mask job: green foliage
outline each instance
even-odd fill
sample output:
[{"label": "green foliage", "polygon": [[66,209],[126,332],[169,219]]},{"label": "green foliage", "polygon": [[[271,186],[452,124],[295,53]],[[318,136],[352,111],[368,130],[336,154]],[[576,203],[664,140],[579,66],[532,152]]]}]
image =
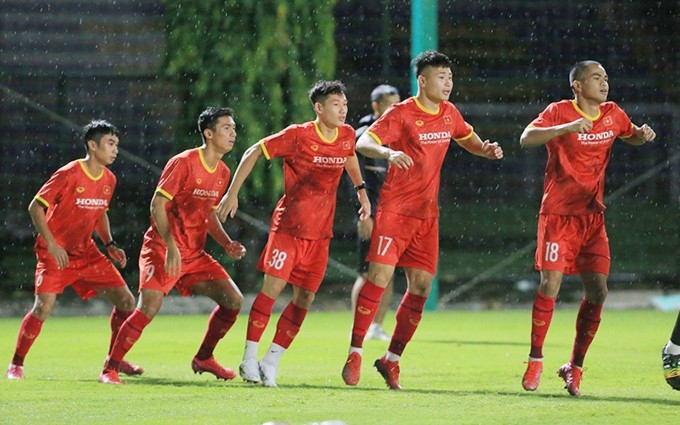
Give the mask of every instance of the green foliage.
[{"label": "green foliage", "polygon": [[[184,91],[183,120],[178,127],[177,151],[197,145],[196,118],[206,106],[228,106],[235,109],[239,133],[236,146],[228,159],[237,165],[243,152],[251,145],[267,135],[283,129],[287,125],[313,119],[313,113],[307,97],[307,91],[316,80],[332,78],[335,72],[336,49],[333,36],[335,28],[332,14],[335,0],[165,0],[167,45],[165,74],[178,82]],[[269,201],[277,199],[283,188],[281,167],[260,164],[252,171],[242,195]]]},{"label": "green foliage", "polygon": [[[271,421],[300,425],[338,419],[351,425],[414,424],[440,425],[459,424],[676,424],[679,395],[664,382],[659,353],[673,326],[676,314],[653,311],[605,310],[601,328],[587,356],[581,399],[570,398],[554,371],[569,358],[573,339],[576,309],[558,305],[544,350],[545,368],[539,388],[535,393],[524,392],[520,384],[529,348],[530,305],[524,309],[507,311],[448,311],[426,312],[401,361],[401,392],[389,391],[371,363],[385,352],[388,343],[373,341],[365,342],[361,381],[357,387],[346,387],[339,375],[347,353],[352,316],[349,312],[313,312],[308,315],[300,333],[281,360],[276,388],[266,388],[241,381],[219,381],[209,374],[193,375],[189,362],[200,344],[208,315],[158,315],[127,356],[147,370],[141,377],[123,377],[125,386],[113,388],[96,382],[108,344],[108,317],[51,317],[25,360],[25,381],[0,380],[0,422],[14,425],[29,424],[261,424]],[[242,355],[247,316],[241,315],[214,354],[227,367],[237,368]],[[0,357],[9,363],[21,318],[0,319]],[[272,339],[278,315],[272,317],[259,349],[261,357]],[[385,325],[392,330],[394,313],[388,315]],[[173,305],[171,296],[164,307]]]}]

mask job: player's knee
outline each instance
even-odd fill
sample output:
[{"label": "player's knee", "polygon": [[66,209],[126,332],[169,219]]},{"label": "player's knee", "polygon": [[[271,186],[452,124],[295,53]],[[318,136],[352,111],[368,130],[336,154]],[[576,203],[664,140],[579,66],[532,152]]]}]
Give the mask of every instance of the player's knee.
[{"label": "player's knee", "polygon": [[608,288],[605,286],[599,286],[595,288],[591,288],[586,291],[586,300],[593,304],[600,304],[600,305],[604,303],[608,294]]},{"label": "player's knee", "polygon": [[48,301],[36,300],[36,301],[32,309],[31,314],[35,317],[40,320],[44,320],[48,318],[52,313],[54,307],[54,303]]},{"label": "player's knee", "polygon": [[135,301],[134,296],[130,293],[123,295],[116,305],[116,308],[124,312],[131,312],[134,310],[135,306]]}]

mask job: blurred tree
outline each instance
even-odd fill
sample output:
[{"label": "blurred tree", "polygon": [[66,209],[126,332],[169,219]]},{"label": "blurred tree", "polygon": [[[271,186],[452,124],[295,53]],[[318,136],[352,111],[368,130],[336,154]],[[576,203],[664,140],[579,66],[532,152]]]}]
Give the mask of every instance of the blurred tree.
[{"label": "blurred tree", "polygon": [[[183,95],[183,117],[177,128],[177,152],[197,145],[196,121],[199,113],[207,106],[228,106],[235,109],[238,129],[237,144],[229,160],[237,163],[245,149],[263,137],[283,128],[288,124],[306,121],[314,117],[306,92],[316,80],[332,78],[335,72],[336,51],[334,39],[335,24],[333,18],[334,0],[164,0],[167,42],[165,73],[180,85]],[[244,200],[269,202],[278,199],[283,187],[281,166],[256,166],[242,191]]]}]

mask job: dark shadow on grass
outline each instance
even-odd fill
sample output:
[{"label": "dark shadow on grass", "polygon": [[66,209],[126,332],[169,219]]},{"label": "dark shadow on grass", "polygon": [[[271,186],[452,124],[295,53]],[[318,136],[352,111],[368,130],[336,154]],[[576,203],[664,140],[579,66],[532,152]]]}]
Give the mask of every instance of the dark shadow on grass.
[{"label": "dark shadow on grass", "polygon": [[447,340],[437,340],[419,339],[418,342],[441,344],[469,345],[497,346],[528,346],[528,342],[520,342],[498,341],[481,341]]},{"label": "dark shadow on grass", "polygon": [[[492,391],[478,390],[474,391],[454,390],[447,390],[417,389],[406,388],[401,391],[394,391],[395,395],[402,393],[406,394],[410,393],[452,396],[502,396],[515,398],[520,397],[536,397],[542,399],[570,399],[577,403],[600,402],[609,402],[659,405],[680,407],[680,400],[668,399],[661,399],[642,397],[615,397],[584,395],[578,398],[569,396],[565,390],[564,394],[550,393],[529,393],[522,391],[510,392],[512,391]],[[305,384],[298,384],[296,385],[285,385],[278,387],[283,390],[290,389],[307,389],[328,390],[330,389],[350,391],[378,392],[391,391],[387,388],[336,386],[325,386]]]},{"label": "dark shadow on grass", "polygon": [[[529,397],[540,399],[570,399],[577,403],[602,402],[625,403],[671,406],[680,407],[680,400],[670,399],[661,399],[642,397],[626,397],[583,395],[577,398],[569,396],[566,392],[562,393],[544,393],[536,392],[532,393],[521,391],[494,391],[481,389],[476,391],[408,388],[398,392],[394,391],[395,395],[412,393],[427,395],[426,394],[464,397],[469,396],[496,396],[516,398],[520,397],[524,398]],[[284,383],[275,388],[266,388],[259,384],[255,384],[237,380],[228,381],[216,380],[183,380],[163,378],[141,377],[123,379],[125,386],[158,386],[196,388],[213,388],[222,387],[230,389],[262,389],[262,391],[279,391],[311,389],[316,390],[359,391],[367,393],[388,392],[392,390],[386,388],[357,386],[353,387],[341,385],[334,386],[307,384],[297,384],[289,385]],[[79,380],[79,382],[91,383],[91,380]]]},{"label": "dark shadow on grass", "polygon": [[[215,379],[204,379],[188,380],[152,377],[123,377],[121,379],[125,385],[119,386],[110,385],[111,387],[142,386],[156,386],[179,387],[209,388],[226,387],[232,388],[255,387],[259,387],[256,384],[248,383],[238,379],[227,381]],[[92,382],[92,380],[78,380],[81,382]]]}]

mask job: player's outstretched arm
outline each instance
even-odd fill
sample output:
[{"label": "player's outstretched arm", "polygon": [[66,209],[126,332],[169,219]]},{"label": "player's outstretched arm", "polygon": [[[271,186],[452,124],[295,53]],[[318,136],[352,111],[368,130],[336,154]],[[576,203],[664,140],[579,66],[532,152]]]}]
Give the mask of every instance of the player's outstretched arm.
[{"label": "player's outstretched arm", "polygon": [[554,138],[569,133],[588,133],[592,128],[593,122],[585,118],[580,118],[580,119],[564,124],[548,127],[535,127],[530,125],[525,128],[520,138],[520,145],[523,147],[533,147],[545,145]]},{"label": "player's outstretched arm", "polygon": [[46,242],[48,251],[55,261],[59,269],[65,268],[69,264],[68,254],[57,242],[47,223],[45,210],[45,206],[41,204],[38,200],[34,198],[29,205],[28,210],[34,225],[36,229]]},{"label": "player's outstretched arm", "polygon": [[225,230],[217,216],[216,213],[210,213],[208,220],[208,232],[211,236],[225,251],[232,259],[240,260],[246,253],[246,248],[240,243],[231,239]]},{"label": "player's outstretched arm", "polygon": [[372,158],[379,158],[386,159],[393,165],[400,169],[407,169],[413,165],[413,161],[411,157],[403,152],[394,150],[380,144],[367,132],[362,134],[357,142],[356,150],[365,156]]},{"label": "player's outstretched arm", "polygon": [[125,268],[127,261],[125,252],[114,244],[110,244],[113,240],[110,228],[110,222],[107,213],[105,212],[97,223],[95,230],[101,240],[105,245],[110,258],[119,263],[121,268]]},{"label": "player's outstretched arm", "polygon": [[216,210],[217,216],[223,223],[228,216],[233,218],[238,208],[238,194],[243,184],[251,172],[257,160],[264,155],[260,142],[258,142],[246,150],[238,166],[231,183],[226,193],[221,200]]},{"label": "player's outstretched arm", "polygon": [[646,123],[639,127],[633,124],[633,135],[630,137],[622,140],[627,143],[634,146],[639,146],[649,142],[653,142],[656,138],[656,134],[654,130],[649,126]]}]

